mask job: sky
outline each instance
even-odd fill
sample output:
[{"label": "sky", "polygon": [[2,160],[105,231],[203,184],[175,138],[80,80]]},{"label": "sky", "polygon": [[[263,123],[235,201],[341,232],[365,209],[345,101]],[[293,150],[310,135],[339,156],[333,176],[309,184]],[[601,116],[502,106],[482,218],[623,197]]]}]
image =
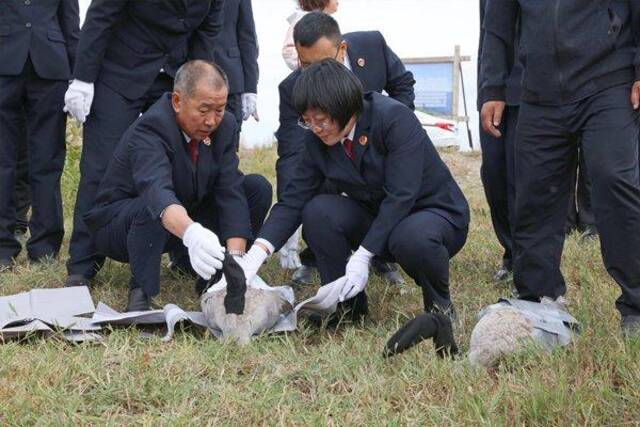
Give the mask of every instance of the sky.
[{"label": "sky", "polygon": [[[475,106],[476,100],[476,72],[475,68],[479,28],[478,0],[340,0],[338,12],[334,16],[340,24],[343,33],[364,30],[379,30],[384,36],[388,45],[401,58],[413,57],[452,56],[455,45],[460,45],[462,54],[470,56],[472,61],[463,64],[463,71],[471,129],[475,147],[479,147],[478,132],[478,117]],[[241,143],[247,147],[269,144],[274,140],[273,135],[278,125],[278,84],[290,73],[281,56],[282,45],[288,26],[286,19],[294,10],[297,2],[293,0],[252,0],[260,51],[259,61],[260,75],[258,90],[258,110],[261,122],[255,122],[252,117],[242,126]],[[91,0],[79,0],[83,17]],[[460,124],[460,132],[466,145],[466,129]],[[460,114],[463,114],[462,101]]]}]

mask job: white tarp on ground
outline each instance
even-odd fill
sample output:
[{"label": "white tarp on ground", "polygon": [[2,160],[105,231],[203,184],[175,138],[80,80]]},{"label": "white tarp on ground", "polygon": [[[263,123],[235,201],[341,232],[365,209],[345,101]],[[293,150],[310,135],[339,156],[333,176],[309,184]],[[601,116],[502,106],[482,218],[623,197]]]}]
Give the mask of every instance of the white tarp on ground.
[{"label": "white tarp on ground", "polygon": [[91,332],[101,330],[99,326],[93,324],[90,319],[78,316],[94,313],[95,307],[87,287],[74,287],[72,288],[36,289],[10,296],[0,297],[0,339],[23,336],[35,332],[51,333],[55,330],[62,330],[65,337],[71,340],[95,339],[96,335]]},{"label": "white tarp on ground", "polygon": [[[182,321],[188,321],[198,326],[207,328],[207,324],[202,312],[186,311],[174,304],[166,304],[163,309],[147,311],[121,313],[101,302],[95,307],[88,288],[80,287],[45,289],[37,289],[9,296],[0,297],[0,341],[10,338],[20,337],[36,332],[50,334],[57,330],[62,331],[62,336],[71,341],[86,341],[97,340],[102,337],[94,332],[101,330],[103,325],[166,325],[167,331],[161,340],[168,341],[173,337],[176,324]],[[297,328],[297,314],[301,311],[308,313],[317,313],[324,317],[335,312],[339,299],[339,295],[346,279],[343,277],[319,289],[316,295],[296,305],[292,311],[282,314],[279,319],[266,333],[292,331]],[[251,282],[251,286],[280,293],[293,307],[294,299],[293,290],[289,287],[270,287],[261,280]],[[91,319],[79,316],[93,314]],[[220,336],[212,330],[212,334]]]}]

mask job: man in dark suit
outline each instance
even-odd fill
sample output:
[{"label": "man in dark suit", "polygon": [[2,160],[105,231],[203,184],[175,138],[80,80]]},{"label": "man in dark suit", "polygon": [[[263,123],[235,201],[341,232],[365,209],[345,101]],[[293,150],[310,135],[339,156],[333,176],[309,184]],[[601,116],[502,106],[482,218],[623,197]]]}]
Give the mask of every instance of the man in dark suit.
[{"label": "man in dark suit", "polygon": [[172,90],[174,71],[188,59],[213,60],[214,39],[222,28],[222,0],[169,0],[152,2],[129,0],[94,0],[89,7],[77,50],[78,60],[74,69],[73,80],[65,96],[65,110],[81,122],[85,122],[83,138],[83,148],[80,167],[81,176],[74,213],[74,226],[69,250],[70,258],[67,264],[68,276],[66,284],[70,286],[87,284],[102,264],[103,259],[97,255],[87,228],[82,218],[93,204],[97,188],[117,143],[124,132],[139,114],[155,102],[162,93]]},{"label": "man in dark suit", "polygon": [[257,60],[258,56],[258,45],[252,8],[251,0],[225,0],[224,11],[224,23],[223,28],[216,40],[214,53],[216,62],[225,72],[229,80],[230,90],[227,105],[227,110],[236,117],[238,133],[240,132],[243,120],[248,120],[251,115],[255,120],[259,120],[257,109],[257,89],[259,69]]},{"label": "man in dark suit", "polygon": [[264,218],[271,204],[271,187],[263,177],[254,176],[258,191],[247,201],[243,187],[243,176],[238,169],[238,159],[235,148],[235,119],[225,112],[228,84],[222,70],[212,63],[196,60],[184,64],[176,74],[174,92],[165,94],[125,132],[115,151],[99,190],[95,205],[84,217],[94,235],[97,248],[101,254],[130,264],[131,274],[128,311],[149,310],[151,298],[159,292],[160,261],[162,253],[176,247],[187,246],[191,265],[202,281],[207,281],[222,265],[224,252],[241,257],[248,241],[259,228],[262,222],[251,224],[250,217]]},{"label": "man in dark suit", "polygon": [[[490,211],[493,228],[497,238],[504,250],[501,264],[492,279],[499,282],[511,278],[513,256],[512,249],[512,233],[513,215],[515,207],[515,188],[514,153],[516,130],[521,91],[522,66],[515,55],[517,48],[517,39],[509,46],[508,69],[509,74],[506,83],[505,97],[507,105],[504,113],[499,136],[494,136],[480,129],[480,139],[482,151],[482,164],[480,172],[485,194]],[[485,13],[488,0],[480,0],[480,20],[481,26],[478,53],[478,112],[481,108],[483,74],[481,64],[484,36],[484,27]]]},{"label": "man in dark suit", "polygon": [[[376,255],[396,262],[422,287],[425,310],[453,314],[449,290],[449,260],[463,247],[467,234],[470,213],[465,198],[413,112],[397,101],[374,92],[362,94],[362,84],[346,67],[333,59],[325,59],[303,70],[295,86],[293,102],[304,126],[311,130],[305,135],[303,151],[293,178],[272,210],[251,250],[240,261],[248,278],[252,277],[269,254],[280,248],[295,229],[302,223],[307,243],[315,254],[322,283],[326,284],[346,275],[346,283],[341,293],[341,301],[347,301],[356,318],[367,313],[366,286],[371,259]],[[336,186],[338,194],[322,194],[325,179]]]},{"label": "man in dark suit", "polygon": [[640,105],[640,73],[638,51],[640,47],[637,32],[640,27],[640,1],[631,1],[521,0],[515,1],[489,0],[485,17],[485,38],[481,64],[483,77],[481,120],[485,131],[498,136],[505,103],[505,92],[509,49],[516,37],[517,21],[521,22],[519,54],[524,66],[516,145],[516,205],[514,227],[514,283],[521,298],[537,301],[544,296],[555,299],[565,294],[566,286],[560,267],[571,182],[580,143],[592,187],[591,196],[605,267],[623,291],[615,304],[622,315],[621,330],[631,333],[640,333],[640,184],[638,162],[638,109]]},{"label": "man in dark suit", "polygon": [[[302,68],[326,58],[333,58],[344,64],[361,81],[365,91],[386,92],[390,96],[413,110],[415,97],[413,85],[415,81],[411,72],[407,71],[397,55],[388,47],[384,38],[379,32],[356,32],[342,35],[336,21],[329,15],[319,12],[311,12],[303,17],[296,25],[294,32],[294,40]],[[286,187],[291,181],[303,146],[302,142],[308,132],[298,126],[299,116],[292,103],[294,85],[302,72],[300,68],[289,75],[279,86],[280,102],[279,127],[276,133],[278,145],[278,159],[276,164],[277,178],[277,191],[279,199]],[[315,263],[312,253],[307,250],[300,255],[303,267],[294,274],[294,280],[303,283],[310,283],[311,273],[310,267]],[[295,268],[297,263],[297,237],[295,235],[280,253],[282,267]],[[374,262],[374,269],[390,282],[395,283],[403,281],[393,265],[382,263],[377,258]]]},{"label": "man in dark suit", "polygon": [[34,2],[29,1],[7,0],[0,5],[0,226],[0,269],[10,267],[21,250],[21,245],[14,235],[16,224],[16,208],[15,191],[18,154],[27,137],[29,157],[28,171],[33,201],[33,211],[29,225],[30,237],[26,245],[29,258],[35,261],[57,256],[64,234],[60,185],[65,156],[65,134],[66,118],[62,110],[65,92],[74,62],[79,33],[79,12],[77,0],[45,0]]}]

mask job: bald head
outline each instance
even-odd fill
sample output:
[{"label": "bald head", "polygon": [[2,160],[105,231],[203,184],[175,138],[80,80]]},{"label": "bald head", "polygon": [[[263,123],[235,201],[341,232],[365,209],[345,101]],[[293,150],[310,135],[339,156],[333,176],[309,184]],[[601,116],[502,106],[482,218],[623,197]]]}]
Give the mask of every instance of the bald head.
[{"label": "bald head", "polygon": [[223,120],[228,92],[228,86],[227,79],[224,73],[216,64],[200,60],[195,60],[185,63],[176,74],[174,84],[174,90],[172,94],[172,105],[175,112],[178,125],[190,138],[200,141],[207,139],[216,130]]},{"label": "bald head", "polygon": [[187,97],[193,97],[198,85],[204,85],[211,89],[218,91],[223,89],[228,90],[228,81],[226,75],[222,69],[214,63],[201,60],[195,60],[184,63],[178,70],[175,77],[173,90]]}]

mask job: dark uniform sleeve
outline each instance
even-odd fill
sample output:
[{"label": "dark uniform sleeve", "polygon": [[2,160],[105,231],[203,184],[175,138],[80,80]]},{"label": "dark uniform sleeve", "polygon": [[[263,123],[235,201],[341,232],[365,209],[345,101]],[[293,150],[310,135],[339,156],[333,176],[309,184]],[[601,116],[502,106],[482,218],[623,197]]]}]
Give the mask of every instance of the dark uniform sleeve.
[{"label": "dark uniform sleeve", "polygon": [[640,0],[630,0],[631,21],[632,29],[634,33],[634,37],[636,48],[636,52],[634,61],[635,73],[635,80],[640,82]]},{"label": "dark uniform sleeve", "polygon": [[279,157],[285,157],[299,153],[304,149],[303,141],[307,132],[297,124],[299,116],[292,103],[292,95],[285,86],[283,81],[279,86],[279,96],[280,100],[279,107],[279,126],[276,132],[276,138],[278,142],[278,153]]},{"label": "dark uniform sleeve", "polygon": [[480,75],[482,80],[480,84],[480,106],[488,101],[495,100],[506,101],[505,89],[510,69],[510,55],[513,51],[516,37],[516,30],[519,13],[519,6],[517,1],[509,0],[488,0],[485,11],[482,53],[480,60]]},{"label": "dark uniform sleeve", "polygon": [[[229,139],[226,143],[224,152],[221,161],[221,166],[214,187],[213,192],[218,212],[219,232],[219,236],[221,241],[236,237],[251,239],[252,235],[248,204],[243,187],[244,176],[240,172],[238,168],[239,161],[233,140]],[[235,135],[235,130],[229,134]]]},{"label": "dark uniform sleeve", "polygon": [[408,216],[415,205],[420,190],[421,178],[423,172],[425,151],[424,146],[426,136],[417,118],[409,111],[397,105],[389,112],[390,122],[383,125],[383,140],[387,150],[385,161],[385,172],[383,189],[385,194],[377,215],[361,244],[368,250],[377,255],[381,255],[385,249],[391,232],[399,222]]},{"label": "dark uniform sleeve", "polygon": [[126,6],[129,0],[93,0],[89,8],[81,31],[76,54],[76,58],[73,76],[76,79],[86,82],[95,82],[101,67],[102,61],[114,28],[120,21],[126,17]]},{"label": "dark uniform sleeve", "polygon": [[69,61],[70,69],[73,70],[80,32],[79,15],[79,9],[78,0],[61,0],[59,4],[57,14],[65,39]]},{"label": "dark uniform sleeve", "polygon": [[406,69],[399,57],[389,48],[384,37],[380,33],[387,69],[387,83],[384,90],[393,98],[410,108],[411,110],[415,109],[414,103],[415,97],[414,88],[415,80],[412,73]]},{"label": "dark uniform sleeve", "polygon": [[[325,179],[324,175],[312,158],[309,147],[304,147],[292,181],[285,189],[279,202],[274,205],[258,237],[268,240],[275,248],[275,252],[280,249],[301,223],[302,212],[305,204],[318,194]],[[318,143],[312,140],[306,140],[304,145]]]},{"label": "dark uniform sleeve", "polygon": [[242,0],[240,4],[237,29],[237,36],[243,69],[245,86],[244,93],[257,93],[257,88],[259,72],[258,63],[258,45],[254,20],[253,15],[251,0]]},{"label": "dark uniform sleeve", "polygon": [[140,126],[129,142],[129,154],[134,184],[137,194],[144,198],[148,210],[153,218],[158,219],[165,208],[173,204],[182,205],[176,196],[173,184],[172,166],[166,151],[162,149],[162,136],[154,129],[149,126]]},{"label": "dark uniform sleeve", "polygon": [[224,0],[213,0],[206,17],[190,38],[189,43],[189,60],[198,59],[211,61],[215,61],[214,55],[215,39],[222,30],[224,15]]}]

